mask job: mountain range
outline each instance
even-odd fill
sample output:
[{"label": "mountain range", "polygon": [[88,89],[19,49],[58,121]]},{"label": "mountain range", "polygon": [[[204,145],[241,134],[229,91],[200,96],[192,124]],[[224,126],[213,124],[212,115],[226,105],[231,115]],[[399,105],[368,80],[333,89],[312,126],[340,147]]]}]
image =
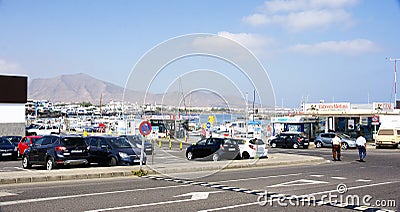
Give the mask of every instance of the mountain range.
[{"label": "mountain range", "polygon": [[[182,94],[178,92],[174,92],[166,94],[159,94],[147,93],[147,95],[142,91],[126,91],[124,99],[124,88],[109,82],[103,81],[83,73],[78,74],[62,75],[51,78],[42,78],[32,79],[28,85],[28,98],[38,100],[49,100],[53,102],[63,102],[67,103],[74,102],[89,102],[95,105],[99,105],[101,98],[103,104],[112,101],[122,101],[141,104],[146,103],[169,105],[177,106],[180,105],[206,107],[228,107],[218,96],[203,92],[197,92],[190,95],[183,101],[182,98]],[[225,97],[228,102],[230,107],[244,107],[244,99],[237,97]],[[146,102],[144,100],[146,95]]]}]

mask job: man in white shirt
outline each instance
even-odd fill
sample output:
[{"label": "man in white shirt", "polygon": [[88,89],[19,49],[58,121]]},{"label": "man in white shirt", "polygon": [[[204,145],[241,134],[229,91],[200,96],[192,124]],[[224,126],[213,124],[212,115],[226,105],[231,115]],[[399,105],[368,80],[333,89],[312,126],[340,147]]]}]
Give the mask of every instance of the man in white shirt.
[{"label": "man in white shirt", "polygon": [[333,160],[336,161],[336,160],[341,161],[341,139],[339,138],[337,133],[335,133],[335,137],[332,140],[332,146]]},{"label": "man in white shirt", "polygon": [[356,144],[359,151],[359,156],[360,160],[358,161],[363,162],[364,162],[364,160],[366,156],[366,140],[361,134],[360,132],[359,136],[356,141]]}]

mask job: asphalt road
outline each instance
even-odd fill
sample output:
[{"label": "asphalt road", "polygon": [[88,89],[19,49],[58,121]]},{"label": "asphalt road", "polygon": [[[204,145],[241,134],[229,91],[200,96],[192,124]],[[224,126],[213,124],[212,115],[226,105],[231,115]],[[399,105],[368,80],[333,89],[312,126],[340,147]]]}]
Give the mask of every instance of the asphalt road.
[{"label": "asphalt road", "polygon": [[[200,173],[191,173],[173,174],[178,179],[170,179],[165,176],[158,176],[120,178],[40,183],[4,185],[0,186],[0,211],[114,211],[118,210],[125,211],[217,211],[221,210],[242,211],[270,210],[275,211],[339,211],[366,210],[368,205],[370,211],[376,211],[380,209],[399,210],[400,198],[400,180],[398,176],[400,172],[400,150],[384,149],[368,151],[366,163],[358,162],[356,150],[343,151],[343,160],[317,165],[282,167],[272,167],[255,169],[227,170],[202,178],[194,178]],[[331,151],[327,149],[301,149],[297,150],[283,149],[270,149],[270,152],[283,152],[291,154],[304,154],[320,156],[331,160]],[[304,202],[305,198],[300,195],[308,195],[310,201]],[[296,200],[292,195],[298,195]]]}]

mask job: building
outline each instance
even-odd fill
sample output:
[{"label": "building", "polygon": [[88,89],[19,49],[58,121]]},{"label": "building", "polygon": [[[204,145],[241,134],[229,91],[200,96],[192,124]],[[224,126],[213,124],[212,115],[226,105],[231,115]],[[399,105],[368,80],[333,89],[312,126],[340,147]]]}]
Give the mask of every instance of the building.
[{"label": "building", "polygon": [[25,103],[27,103],[27,76],[18,76],[4,75],[0,75],[0,132],[0,136],[11,135],[25,135]]}]

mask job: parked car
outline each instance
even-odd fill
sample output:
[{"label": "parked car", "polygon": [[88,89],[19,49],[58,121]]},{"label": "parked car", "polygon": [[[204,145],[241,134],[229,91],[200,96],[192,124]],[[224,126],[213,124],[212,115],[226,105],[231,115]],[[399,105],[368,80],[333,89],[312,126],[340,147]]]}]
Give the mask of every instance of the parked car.
[{"label": "parked car", "polygon": [[[140,150],[136,147],[124,137],[102,136],[91,136],[84,138],[89,146],[89,161],[92,163],[96,163],[113,166],[118,165],[131,165],[140,163]],[[143,164],[146,164],[146,155],[144,155]]]},{"label": "parked car", "polygon": [[60,134],[60,128],[56,126],[41,126],[37,128],[32,128],[27,130],[27,135],[47,135],[56,134]]},{"label": "parked car", "polygon": [[29,148],[29,145],[31,145],[35,143],[37,139],[41,138],[43,136],[25,136],[20,140],[18,144],[17,153],[18,157],[22,157],[23,153],[24,155],[25,150]]},{"label": "parked car", "polygon": [[77,136],[52,135],[48,135],[40,138],[33,144],[30,145],[28,149],[25,150],[23,157],[22,164],[25,169],[29,168],[33,165],[45,165],[47,170],[50,170],[59,166],[64,165],[88,165],[89,163],[88,159],[89,155],[88,146],[85,142],[83,137]]},{"label": "parked car", "polygon": [[379,129],[375,139],[376,148],[379,148],[383,146],[391,146],[395,148],[396,148],[399,146],[400,138],[400,129],[394,129],[396,128],[388,129],[380,128],[382,129]]},{"label": "parked car", "polygon": [[197,142],[187,147],[186,152],[186,156],[188,160],[192,160],[196,158],[203,158],[207,159],[212,158],[212,160],[217,161],[221,159],[236,159],[240,158],[240,149],[238,144],[236,140],[227,138],[204,138]]},{"label": "parked car", "polygon": [[[315,139],[314,143],[316,147],[316,148],[327,147],[331,147],[332,145],[332,140],[335,136],[335,133],[331,132],[327,132],[329,133],[320,133]],[[345,150],[349,148],[356,148],[356,140],[355,138],[351,138],[349,135],[342,133],[338,133],[338,137],[341,139],[342,145],[342,149]]]},{"label": "parked car", "polygon": [[3,159],[8,159],[17,160],[17,147],[7,139],[6,138],[0,137],[0,158]]},{"label": "parked car", "polygon": [[145,141],[143,136],[139,135],[122,135],[121,137],[127,138],[134,146],[140,149],[142,148],[142,140],[144,140],[144,145],[145,147],[144,152],[145,150],[146,155],[152,155],[153,153],[153,144],[146,140]]},{"label": "parked car", "polygon": [[10,142],[14,144],[14,146],[18,146],[19,141],[21,140],[22,136],[3,136],[3,138],[5,138],[9,140]]},{"label": "parked car", "polygon": [[270,142],[270,144],[272,148],[279,147],[293,148],[296,149],[300,147],[304,148],[308,148],[309,146],[309,140],[301,133],[281,133],[275,136],[277,137],[273,139]]},{"label": "parked car", "polygon": [[240,149],[240,155],[242,159],[244,159],[255,158],[256,156],[260,158],[263,157],[267,157],[268,151],[266,148],[266,143],[261,139],[253,138],[249,138],[251,139],[237,139],[238,144]]}]

